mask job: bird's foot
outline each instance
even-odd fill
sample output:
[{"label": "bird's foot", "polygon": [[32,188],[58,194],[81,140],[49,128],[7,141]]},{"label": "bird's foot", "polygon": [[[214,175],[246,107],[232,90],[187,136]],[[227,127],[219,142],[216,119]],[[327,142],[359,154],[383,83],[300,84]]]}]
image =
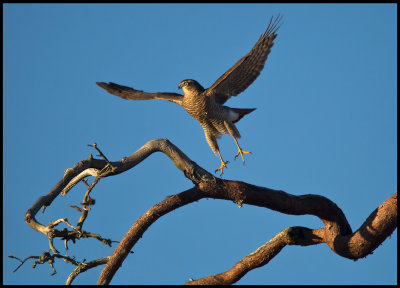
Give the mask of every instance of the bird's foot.
[{"label": "bird's foot", "polygon": [[251,154],[251,152],[245,151],[244,151],[239,147],[238,153],[236,154],[235,159],[236,159],[240,154],[243,161],[244,164],[245,162],[243,154]]},{"label": "bird's foot", "polygon": [[220,168],[216,169],[215,172],[216,173],[217,171],[221,171],[220,174],[221,177],[223,173],[223,168],[225,167],[227,168],[226,164],[230,162],[228,161],[221,161],[221,165]]}]

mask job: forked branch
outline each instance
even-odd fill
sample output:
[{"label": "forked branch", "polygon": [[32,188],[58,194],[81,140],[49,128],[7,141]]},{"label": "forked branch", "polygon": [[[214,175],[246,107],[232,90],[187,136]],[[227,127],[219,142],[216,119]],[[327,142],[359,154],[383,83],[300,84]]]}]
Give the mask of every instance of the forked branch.
[{"label": "forked branch", "polygon": [[[52,201],[61,193],[65,194],[78,182],[90,175],[95,176],[96,180],[124,172],[134,167],[154,152],[164,152],[195,186],[188,190],[168,197],[151,208],[136,221],[124,237],[109,259],[98,280],[97,284],[108,284],[131,250],[147,229],[159,218],[173,210],[203,198],[209,198],[229,200],[241,205],[245,204],[268,208],[282,213],[294,215],[314,215],[320,218],[325,227],[315,230],[304,227],[290,227],[282,231],[255,251],[238,262],[229,271],[199,279],[191,281],[187,284],[231,284],[236,282],[249,271],[266,264],[274,257],[287,245],[313,245],[325,242],[334,252],[343,257],[356,260],[372,253],[397,227],[397,192],[377,208],[357,231],[353,232],[343,212],[335,203],[323,196],[308,194],[298,196],[289,194],[283,191],[261,187],[238,181],[224,180],[216,177],[200,167],[174,145],[166,139],[156,139],[148,142],[133,154],[115,162],[110,162],[106,159],[95,159],[91,157],[78,163],[72,168],[67,170],[64,176],[48,194],[39,198],[26,213],[25,220],[32,228],[47,235],[54,234],[54,228],[40,224],[34,217],[41,208],[51,205]],[[113,169],[104,169],[107,165]]]}]

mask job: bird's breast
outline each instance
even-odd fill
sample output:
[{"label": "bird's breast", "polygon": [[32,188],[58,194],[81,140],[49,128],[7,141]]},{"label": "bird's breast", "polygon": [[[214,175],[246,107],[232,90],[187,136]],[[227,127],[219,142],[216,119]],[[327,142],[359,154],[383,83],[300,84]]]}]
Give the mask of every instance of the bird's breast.
[{"label": "bird's breast", "polygon": [[185,95],[183,101],[183,106],[186,111],[193,117],[198,121],[201,123],[210,116],[210,114],[212,111],[212,104],[207,101],[208,99],[200,94],[201,95]]}]

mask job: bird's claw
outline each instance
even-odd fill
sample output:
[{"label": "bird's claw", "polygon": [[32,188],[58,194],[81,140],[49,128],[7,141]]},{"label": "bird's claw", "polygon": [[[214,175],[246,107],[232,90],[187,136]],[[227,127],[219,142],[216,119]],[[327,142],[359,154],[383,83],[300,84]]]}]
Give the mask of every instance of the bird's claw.
[{"label": "bird's claw", "polygon": [[245,162],[244,158],[243,153],[246,154],[251,154],[251,152],[247,151],[243,151],[240,147],[237,154],[236,154],[234,159],[235,159],[240,155],[241,155],[243,162],[244,164]]},{"label": "bird's claw", "polygon": [[228,161],[221,161],[221,165],[220,168],[216,169],[215,172],[216,174],[220,169],[221,173],[220,171],[220,176],[222,176],[223,172],[223,168],[225,167],[227,168],[226,164],[230,162]]}]

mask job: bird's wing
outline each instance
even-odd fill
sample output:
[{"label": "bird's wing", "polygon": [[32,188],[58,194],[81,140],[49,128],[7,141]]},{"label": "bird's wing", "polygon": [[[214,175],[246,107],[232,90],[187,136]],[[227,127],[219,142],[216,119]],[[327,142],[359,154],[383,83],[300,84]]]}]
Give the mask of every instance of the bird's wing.
[{"label": "bird's wing", "polygon": [[121,98],[128,100],[142,100],[159,99],[168,100],[173,102],[181,106],[182,106],[183,95],[175,93],[160,92],[156,93],[148,93],[140,90],[136,90],[130,87],[124,86],[111,82],[107,83],[101,82],[96,82],[96,84],[110,93]]},{"label": "bird's wing", "polygon": [[216,102],[223,104],[232,96],[236,96],[247,88],[258,76],[263,68],[269,54],[274,43],[273,41],[277,36],[276,32],[279,27],[278,25],[282,17],[278,16],[272,23],[273,18],[272,17],[266,31],[259,39],[254,46],[251,51],[242,58],[232,67],[227,71],[210,87],[205,92],[207,96],[215,97]]}]

